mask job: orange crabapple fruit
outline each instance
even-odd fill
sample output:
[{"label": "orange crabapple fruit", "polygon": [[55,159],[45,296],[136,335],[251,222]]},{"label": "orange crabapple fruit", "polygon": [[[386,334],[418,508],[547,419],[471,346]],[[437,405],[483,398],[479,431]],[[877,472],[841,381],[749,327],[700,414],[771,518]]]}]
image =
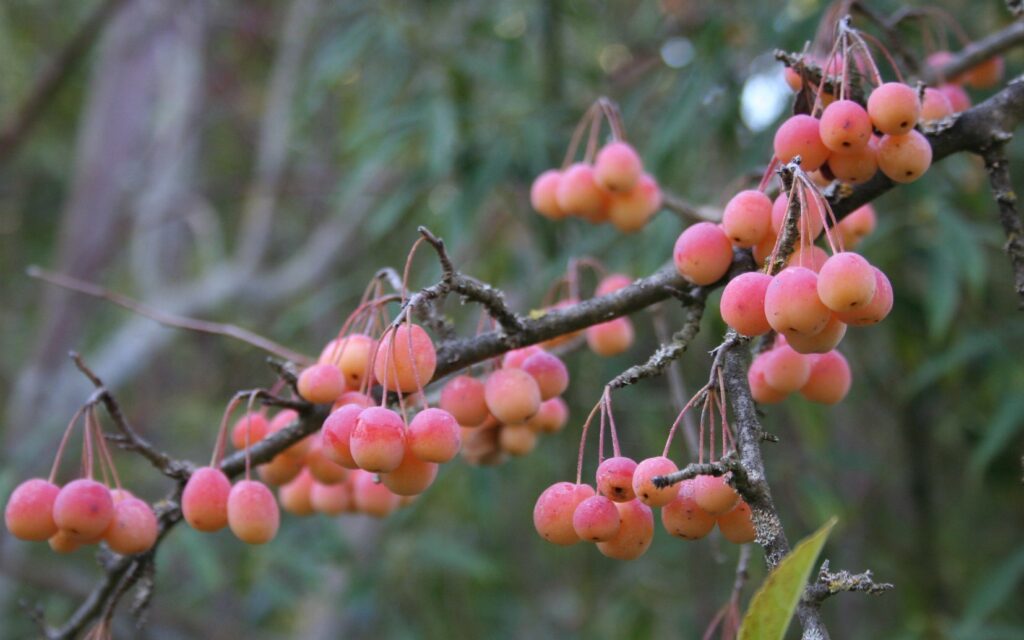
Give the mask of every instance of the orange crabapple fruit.
[{"label": "orange crabapple fruit", "polygon": [[5,510],[5,524],[12,535],[19,539],[29,541],[44,541],[58,533],[58,527],[53,518],[54,504],[61,489],[47,480],[35,478],[25,481],[18,485],[9,497]]},{"label": "orange crabapple fruit", "polygon": [[630,233],[640,230],[661,208],[663,201],[663,195],[655,179],[647,174],[643,174],[636,185],[631,191],[611,194],[608,206],[608,218],[617,229],[625,233]]},{"label": "orange crabapple fruit", "polygon": [[400,496],[411,496],[420,494],[432,484],[436,477],[438,470],[438,464],[421,460],[411,452],[407,450],[399,466],[387,473],[380,474],[381,483],[393,493]]},{"label": "orange crabapple fruit", "polygon": [[69,554],[79,549],[82,543],[76,542],[68,532],[59,529],[55,534],[48,539],[48,544],[53,551],[60,554]]},{"label": "orange crabapple fruit", "polygon": [[784,269],[773,278],[767,289],[765,297],[765,306],[766,316],[773,329],[782,334],[799,333],[812,336],[824,329],[831,316],[831,310],[822,303],[817,293],[817,274],[807,267],[792,266]]},{"label": "orange crabapple fruit", "polygon": [[459,375],[448,381],[441,390],[439,404],[440,408],[448,412],[461,426],[474,427],[480,425],[486,420],[489,413],[485,399],[484,383],[476,378],[466,375]]},{"label": "orange crabapple fruit", "polygon": [[716,224],[709,222],[700,222],[689,227],[682,232],[675,243],[673,257],[678,272],[691,283],[703,286],[716,282],[726,274],[732,262],[732,245],[726,233]]},{"label": "orange crabapple fruit", "polygon": [[[798,223],[798,231],[802,237],[809,231],[809,240],[813,240],[819,236],[824,226],[824,216],[825,212],[819,200],[807,192],[806,199],[807,209],[802,212]],[[772,208],[772,229],[775,234],[781,234],[789,207],[789,198],[786,193],[782,193],[774,200]]]},{"label": "orange crabapple fruit", "polygon": [[485,383],[485,400],[490,413],[501,422],[507,424],[517,424],[525,421],[534,415],[539,409],[541,401],[541,394],[538,384],[532,376],[521,369],[504,368],[491,373]]},{"label": "orange crabapple fruit", "polygon": [[347,469],[333,460],[334,451],[333,446],[325,441],[322,430],[310,436],[311,444],[306,457],[305,464],[313,479],[324,484],[335,484],[344,481],[347,475]]},{"label": "orange crabapple fruit", "polygon": [[530,193],[530,201],[533,208],[540,214],[553,220],[557,220],[566,217],[567,213],[561,209],[558,203],[557,194],[562,174],[560,170],[552,169],[543,172],[532,182]]},{"label": "orange crabapple fruit", "polygon": [[399,508],[401,499],[383,484],[375,481],[374,474],[360,470],[353,472],[352,483],[354,500],[356,511],[378,518],[382,518],[390,514]]},{"label": "orange crabapple fruit", "polygon": [[451,413],[442,409],[434,408],[428,408],[415,415],[408,427],[406,434],[406,444],[408,451],[424,462],[443,463],[450,461],[456,456],[460,448],[461,442],[459,424]]},{"label": "orange crabapple fruit", "polygon": [[257,472],[259,476],[265,483],[276,486],[280,486],[286,484],[295,478],[304,468],[304,463],[302,459],[291,457],[283,453],[276,455],[268,462],[257,467]]},{"label": "orange crabapple fruit", "polygon": [[956,84],[942,84],[938,88],[948,99],[952,107],[954,113],[959,113],[965,111],[971,107],[972,102],[967,92],[960,86]]},{"label": "orange crabapple fruit", "polygon": [[807,383],[800,389],[800,393],[808,400],[823,404],[836,404],[845,398],[851,386],[851,372],[847,361],[843,355],[837,351],[832,351],[813,357],[810,374]]},{"label": "orange crabapple fruit", "polygon": [[839,221],[835,228],[840,234],[843,245],[846,249],[853,249],[867,236],[874,232],[877,224],[877,218],[874,207],[869,202],[855,210]]},{"label": "orange crabapple fruit", "polygon": [[331,364],[315,364],[303,370],[299,377],[297,387],[300,395],[306,400],[314,404],[333,403],[345,390],[345,380],[338,368]]},{"label": "orange crabapple fruit", "polygon": [[342,374],[349,389],[359,389],[365,380],[370,369],[370,363],[376,348],[376,341],[367,335],[359,334],[351,334],[336,340],[330,341],[321,354],[319,359],[320,363],[334,364]]},{"label": "orange crabapple fruit", "polygon": [[748,370],[748,382],[753,399],[757,402],[765,404],[775,404],[780,402],[786,398],[789,394],[775,389],[768,385],[764,375],[764,368],[766,356],[770,352],[765,352],[755,357],[752,362]]},{"label": "orange crabapple fruit", "polygon": [[569,409],[565,400],[560,397],[555,397],[541,403],[540,407],[537,413],[526,422],[527,426],[533,430],[542,433],[554,433],[559,431],[564,427],[568,420]]},{"label": "orange crabapple fruit", "polygon": [[771,328],[765,314],[765,295],[772,277],[760,272],[746,272],[730,280],[723,291],[720,302],[720,312],[723,319],[727,324],[741,334],[748,336],[758,336],[767,333]]},{"label": "orange crabapple fruit", "polygon": [[880,170],[888,177],[895,182],[902,183],[909,183],[917,180],[927,171],[931,164],[932,158],[932,149],[927,139],[919,131],[911,130],[903,135],[885,135],[878,144],[878,162]]},{"label": "orange crabapple fruit", "polygon": [[227,504],[231,488],[230,482],[226,475],[219,469],[211,467],[201,467],[193,472],[186,483],[182,495],[181,504],[182,514],[190,526],[198,531],[209,532],[217,531],[228,525]]},{"label": "orange crabapple fruit", "polygon": [[697,504],[694,496],[695,486],[695,479],[687,479],[679,483],[680,490],[676,498],[661,509],[661,518],[664,529],[671,535],[688,540],[695,540],[705,537],[715,527],[716,519]]},{"label": "orange crabapple fruit", "polygon": [[739,500],[739,495],[726,481],[723,476],[699,475],[694,478],[693,495],[694,502],[709,515],[716,517],[724,514],[733,509]]},{"label": "orange crabapple fruit", "polygon": [[799,390],[808,380],[810,373],[810,359],[803,354],[797,352],[786,343],[775,347],[763,355],[763,373],[766,384],[773,389],[782,393],[790,393]]},{"label": "orange crabapple fruit", "polygon": [[857,103],[851,100],[843,99],[831,103],[823,110],[819,123],[819,132],[821,141],[830,151],[844,153],[854,152],[867,146],[872,134],[872,123],[867,111]]},{"label": "orange crabapple fruit", "polygon": [[847,331],[847,325],[833,314],[827,325],[817,334],[809,336],[793,333],[786,337],[787,344],[796,352],[802,354],[816,354],[825,353],[833,349],[841,342]]},{"label": "orange crabapple fruit", "polygon": [[297,516],[304,516],[311,515],[314,511],[311,499],[311,494],[314,478],[308,469],[303,469],[294,479],[278,488],[278,498],[282,510]]},{"label": "orange crabapple fruit", "polygon": [[521,369],[534,378],[539,389],[542,402],[560,395],[567,389],[569,382],[569,373],[564,363],[559,357],[547,352],[541,352],[532,355],[522,362]]},{"label": "orange crabapple fruit", "polygon": [[994,56],[969,69],[963,75],[964,83],[973,88],[978,89],[985,89],[993,87],[999,83],[1003,76],[1005,64],[1002,56]]},{"label": "orange crabapple fruit", "polygon": [[633,475],[632,486],[638,500],[651,507],[661,507],[669,503],[678,495],[679,489],[678,484],[669,485],[661,488],[656,487],[653,482],[654,477],[668,475],[679,470],[676,464],[668,458],[663,456],[656,456],[644,460],[638,463]]},{"label": "orange crabapple fruit", "polygon": [[879,269],[874,267],[875,281],[875,294],[867,305],[851,311],[836,313],[837,317],[846,324],[857,326],[863,326],[878,323],[888,315],[893,305],[893,292],[891,284],[886,275]]},{"label": "orange crabapple fruit", "polygon": [[607,215],[608,197],[598,184],[596,180],[593,167],[583,163],[578,163],[571,166],[562,173],[556,192],[556,201],[562,212],[569,215],[576,215],[592,221],[600,221]]},{"label": "orange crabapple fruit", "polygon": [[594,177],[600,186],[612,192],[628,192],[638,185],[643,169],[641,159],[631,145],[622,141],[613,141],[600,149],[596,156],[594,164]]},{"label": "orange crabapple fruit", "polygon": [[601,495],[594,495],[579,503],[573,514],[573,523],[574,531],[580,539],[592,542],[600,542],[610,540],[618,533],[620,526],[620,516],[614,502]]},{"label": "orange crabapple fruit", "polygon": [[590,326],[585,331],[585,337],[589,348],[597,355],[604,357],[611,357],[625,352],[632,346],[635,336],[633,325],[629,318],[623,316],[609,321]]},{"label": "orange crabapple fruit", "polygon": [[837,152],[830,155],[827,166],[837,180],[842,182],[855,185],[867,182],[878,172],[878,163],[876,143],[873,138],[867,145],[857,150],[849,152]]},{"label": "orange crabapple fruit", "polygon": [[874,296],[876,284],[873,266],[862,256],[853,252],[847,251],[834,254],[827,260],[818,273],[817,286],[818,295],[823,304],[833,311],[838,312],[849,311],[866,306]]},{"label": "orange crabapple fruit", "polygon": [[514,456],[523,456],[529,454],[536,446],[538,438],[537,432],[524,423],[520,424],[505,424],[501,426],[499,433],[499,445],[502,451]]},{"label": "orange crabapple fruit", "polygon": [[573,526],[573,518],[576,508],[585,500],[595,495],[594,489],[587,484],[575,484],[568,482],[558,482],[545,489],[536,501],[533,513],[533,521],[536,530],[541,537],[554,544],[566,546],[578,543],[580,539]]},{"label": "orange crabapple fruit", "polygon": [[604,555],[612,559],[629,560],[638,558],[644,554],[650,546],[654,536],[653,514],[651,508],[639,500],[633,500],[628,502],[614,503],[619,513],[620,519],[620,527],[615,536],[608,540],[597,543],[598,550]]},{"label": "orange crabapple fruit", "polygon": [[804,114],[798,114],[790,117],[780,125],[775,134],[773,145],[775,155],[781,162],[786,163],[792,161],[798,155],[801,159],[801,166],[804,171],[814,171],[821,167],[827,160],[830,152],[823,142],[820,135],[820,127],[818,119]]},{"label": "orange crabapple fruit", "polygon": [[744,248],[752,247],[762,240],[771,230],[772,201],[762,192],[758,190],[744,190],[735,195],[726,205],[723,211],[722,222],[722,228],[730,240],[737,246]]},{"label": "orange crabapple fruit", "polygon": [[233,486],[229,495],[227,506],[229,527],[236,537],[248,544],[258,545],[267,543],[275,537],[280,524],[280,511],[274,496],[267,486],[257,481],[241,480]]},{"label": "orange crabapple fruit", "polygon": [[114,511],[113,500],[107,487],[97,481],[82,478],[72,481],[59,490],[53,504],[53,520],[59,529],[66,532],[77,542],[84,543],[99,538],[107,530],[113,517]]},{"label": "orange crabapple fruit", "polygon": [[231,440],[234,447],[238,449],[245,449],[247,435],[250,446],[260,441],[271,431],[269,421],[261,412],[248,412],[236,421],[232,428],[231,435]]},{"label": "orange crabapple fruit", "polygon": [[922,102],[921,111],[921,121],[926,122],[939,120],[954,114],[953,106],[947,95],[938,88],[925,88]]},{"label": "orange crabapple fruit", "polygon": [[352,456],[351,447],[351,437],[357,421],[364,408],[355,404],[340,407],[331,413],[325,420],[321,430],[322,436],[327,447],[324,451],[325,455],[338,464],[348,469],[358,469],[359,467]]},{"label": "orange crabapple fruit", "polygon": [[734,509],[718,517],[717,523],[722,534],[725,539],[735,544],[744,544],[752,542],[756,539],[756,531],[753,523],[751,510],[745,501],[740,500]]},{"label": "orange crabapple fruit", "polygon": [[826,251],[818,246],[805,244],[796,248],[785,262],[785,266],[794,266],[805,267],[817,273],[821,268],[829,257]]},{"label": "orange crabapple fruit", "polygon": [[382,338],[377,349],[374,362],[374,376],[390,391],[398,391],[405,393],[417,391],[430,382],[436,369],[436,351],[432,340],[423,328],[415,324],[402,324]]},{"label": "orange crabapple fruit", "polygon": [[898,135],[905,134],[912,130],[919,120],[921,107],[917,93],[914,88],[900,82],[888,82],[874,89],[868,97],[867,104],[867,111],[875,128],[885,134]]},{"label": "orange crabapple fruit", "polygon": [[506,352],[502,359],[502,368],[521,368],[523,362],[530,356],[545,351],[542,347],[535,345],[528,346]]},{"label": "orange crabapple fruit", "polygon": [[354,507],[354,501],[351,484],[347,482],[331,485],[326,485],[314,482],[310,492],[310,500],[313,507],[316,512],[328,515],[337,515],[351,511]]},{"label": "orange crabapple fruit", "polygon": [[373,407],[362,410],[351,433],[350,448],[353,459],[362,470],[378,473],[385,473],[393,470],[400,465],[405,454],[406,427],[401,416],[394,411],[381,407]]},{"label": "orange crabapple fruit", "polygon": [[596,474],[596,484],[598,493],[607,497],[614,502],[623,502],[635,499],[636,495],[633,486],[633,479],[637,464],[633,459],[622,456],[614,456],[604,460],[599,464]]}]

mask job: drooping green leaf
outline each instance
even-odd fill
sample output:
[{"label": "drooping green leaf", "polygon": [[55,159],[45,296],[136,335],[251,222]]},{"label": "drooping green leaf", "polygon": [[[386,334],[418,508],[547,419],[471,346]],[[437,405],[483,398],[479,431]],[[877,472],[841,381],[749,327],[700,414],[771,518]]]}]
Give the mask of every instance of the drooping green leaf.
[{"label": "drooping green leaf", "polygon": [[815,563],[836,521],[834,516],[816,532],[803,540],[787,555],[767,578],[753,598],[739,630],[739,640],[781,640],[785,634]]},{"label": "drooping green leaf", "polygon": [[1006,397],[998,411],[988,424],[981,440],[975,447],[970,460],[970,469],[973,476],[979,476],[983,473],[992,460],[1006,444],[1024,425],[1024,396],[1017,395]]}]

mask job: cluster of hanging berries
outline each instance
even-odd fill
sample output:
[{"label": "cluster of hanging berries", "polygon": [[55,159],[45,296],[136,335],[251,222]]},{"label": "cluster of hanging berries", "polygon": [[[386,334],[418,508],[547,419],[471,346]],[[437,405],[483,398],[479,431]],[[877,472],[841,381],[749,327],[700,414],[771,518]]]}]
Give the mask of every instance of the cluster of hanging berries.
[{"label": "cluster of hanging berries", "polygon": [[[971,107],[971,99],[964,87],[967,86],[976,89],[986,89],[996,86],[1002,80],[1005,68],[1004,59],[1000,56],[994,56],[957,76],[951,77],[940,77],[941,82],[936,88],[926,88],[923,103],[926,108],[930,102],[942,105],[942,97],[950,106],[950,113],[959,113]],[[954,56],[951,52],[943,50],[934,52],[927,57],[926,64],[937,73],[941,73],[942,68],[951,61]]]},{"label": "cluster of hanging berries", "polygon": [[[617,106],[602,97],[590,107],[581,120],[574,134],[561,170],[551,169],[540,174],[532,184],[530,196],[532,206],[540,214],[553,220],[576,216],[595,224],[609,222],[625,234],[640,230],[661,207],[663,196],[656,180],[644,171],[643,163],[636,151],[626,140]],[[602,123],[606,118],[612,132],[612,141],[597,151],[597,143]],[[582,162],[573,162],[581,139],[589,127],[589,139]]]},{"label": "cluster of hanging berries", "polygon": [[779,334],[772,348],[756,355],[748,371],[748,381],[753,398],[758,402],[769,404],[781,402],[792,393],[798,392],[809,401],[825,404],[836,404],[844,399],[851,387],[851,373],[847,360],[838,350],[832,350],[822,354],[806,354],[798,352],[788,345],[785,337]]},{"label": "cluster of hanging berries", "polygon": [[[582,541],[595,543],[599,551],[607,557],[623,560],[637,559],[645,553],[653,540],[654,526],[653,508],[661,508],[661,523],[669,534],[687,540],[696,540],[708,535],[717,525],[725,539],[737,544],[748,543],[756,537],[749,507],[723,477],[704,475],[658,487],[654,478],[669,476],[679,470],[668,454],[672,439],[687,409],[700,397],[705,398],[705,411],[702,415],[700,455],[703,463],[704,418],[714,425],[716,409],[721,415],[723,452],[730,438],[721,395],[709,386],[701,390],[684,408],[672,426],[662,455],[645,459],[639,463],[621,454],[608,389],[583,425],[576,481],[555,483],[543,491],[537,500],[533,514],[534,526],[540,536],[551,543],[566,546]],[[594,485],[581,483],[585,441],[589,426],[600,411],[599,462]],[[605,427],[607,423],[612,439],[613,457],[603,458]],[[711,458],[714,459],[714,435],[711,435]]]},{"label": "cluster of hanging berries", "polygon": [[[113,551],[125,555],[139,554],[149,550],[155,543],[159,528],[157,517],[149,504],[122,488],[113,460],[104,440],[94,405],[90,404],[79,410],[72,419],[62,439],[48,480],[37,478],[20,483],[10,496],[5,509],[5,524],[13,536],[26,541],[48,541],[51,548],[58,553],[70,553],[83,546],[104,543]],[[55,483],[63,452],[76,424],[84,412],[85,417],[82,453],[83,476],[60,487]],[[94,480],[94,457],[99,457],[99,467],[105,482]],[[109,486],[113,477],[114,487]]]},{"label": "cluster of hanging berries", "polygon": [[464,443],[463,458],[474,464],[496,464],[504,461],[504,454],[523,457],[534,449],[541,434],[558,432],[568,420],[568,404],[560,397],[570,384],[568,370],[560,358],[537,345],[507,352],[498,367],[482,378],[462,374],[447,382],[441,391],[440,406],[451,414],[461,427]]}]

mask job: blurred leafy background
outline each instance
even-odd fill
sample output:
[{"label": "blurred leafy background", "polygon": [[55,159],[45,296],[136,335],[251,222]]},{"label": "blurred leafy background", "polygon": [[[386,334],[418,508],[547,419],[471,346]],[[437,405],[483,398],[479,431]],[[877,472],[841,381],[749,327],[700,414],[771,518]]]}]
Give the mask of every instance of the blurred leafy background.
[{"label": "blurred leafy background", "polygon": [[[682,223],[667,211],[633,237],[577,221],[554,224],[530,212],[526,193],[533,176],[560,161],[575,121],[598,95],[620,102],[630,138],[664,188],[695,203],[721,206],[743,173],[764,167],[774,124],[787,106],[772,48],[799,50],[813,36],[825,7],[819,1],[749,2],[701,0],[487,2],[483,0],[412,2],[126,0],[104,27],[96,47],[80,61],[17,153],[0,161],[0,494],[23,477],[46,474],[62,426],[89,391],[64,355],[77,348],[114,387],[140,431],[175,455],[201,461],[208,455],[223,404],[234,390],[272,382],[260,352],[219,338],[173,332],[103,303],[53,290],[23,275],[30,263],[78,274],[168,310],[240,324],[312,354],[336,331],[376,268],[401,264],[422,223],[444,237],[463,270],[504,287],[518,309],[530,309],[575,255],[595,255],[615,270],[643,276],[664,263]],[[824,553],[836,567],[872,571],[898,588],[884,597],[841,596],[825,605],[825,618],[842,638],[1019,638],[1024,636],[1024,547],[1020,473],[1024,396],[1024,334],[982,166],[976,158],[954,156],[923,179],[878,200],[879,229],[862,249],[895,283],[896,310],[882,326],[851,332],[842,346],[856,374],[853,392],[839,407],[823,408],[797,400],[766,409],[766,425],[783,443],[766,448],[768,470],[791,540],[804,536],[835,513],[841,521]],[[659,531],[648,555],[626,565],[606,559],[586,545],[560,549],[543,543],[531,528],[532,503],[543,487],[573,475],[579,424],[605,381],[656,347],[650,312],[635,315],[639,339],[629,354],[604,361],[584,350],[567,356],[575,380],[568,393],[575,420],[529,456],[492,469],[448,464],[433,488],[413,506],[379,524],[360,517],[287,519],[276,542],[263,548],[244,547],[226,533],[206,537],[180,526],[159,553],[158,591],[143,638],[494,637],[697,638],[729,595],[738,550],[716,538],[684,544]],[[100,3],[12,0],[0,4],[0,122],[8,121],[54,55]],[[17,602],[38,600],[57,621],[81,599],[98,573],[90,552],[61,557],[3,534],[0,545],[0,637],[33,637],[35,629]],[[653,380],[616,394],[626,453],[642,458],[659,449],[675,411],[665,380]],[[700,338],[680,364],[687,387],[699,386],[722,330],[714,296]],[[975,38],[1010,21],[1002,2],[941,2]],[[120,454],[119,467],[135,492],[155,501],[168,484],[135,457]],[[413,286],[432,283],[439,270],[424,253],[413,270]],[[450,305],[464,333],[472,332],[476,313]],[[764,576],[760,555],[754,551],[752,584]],[[1007,57],[1010,76],[1024,67],[1016,51]],[[922,38],[908,29],[908,43],[924,52]],[[889,12],[903,3],[877,1],[871,6]],[[1012,145],[1012,164],[1020,166],[1020,144]]]}]

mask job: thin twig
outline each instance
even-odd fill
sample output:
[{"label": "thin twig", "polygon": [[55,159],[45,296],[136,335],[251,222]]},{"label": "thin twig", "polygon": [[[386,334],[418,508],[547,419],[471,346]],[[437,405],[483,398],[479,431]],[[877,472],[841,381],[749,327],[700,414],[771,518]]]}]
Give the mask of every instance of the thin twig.
[{"label": "thin twig", "polygon": [[301,364],[308,365],[314,362],[310,357],[296,352],[252,331],[230,324],[199,320],[169,313],[154,309],[127,296],[109,290],[101,286],[66,275],[50,272],[37,266],[31,266],[25,271],[29,276],[63,288],[106,300],[165,326],[202,333],[225,336],[238,340],[277,356]]},{"label": "thin twig", "polygon": [[834,573],[830,571],[829,561],[825,560],[822,564],[816,581],[806,587],[802,600],[806,604],[817,609],[829,597],[842,592],[857,592],[872,595],[880,595],[895,588],[892,583],[878,583],[874,581],[871,570],[856,575],[844,570]]}]

